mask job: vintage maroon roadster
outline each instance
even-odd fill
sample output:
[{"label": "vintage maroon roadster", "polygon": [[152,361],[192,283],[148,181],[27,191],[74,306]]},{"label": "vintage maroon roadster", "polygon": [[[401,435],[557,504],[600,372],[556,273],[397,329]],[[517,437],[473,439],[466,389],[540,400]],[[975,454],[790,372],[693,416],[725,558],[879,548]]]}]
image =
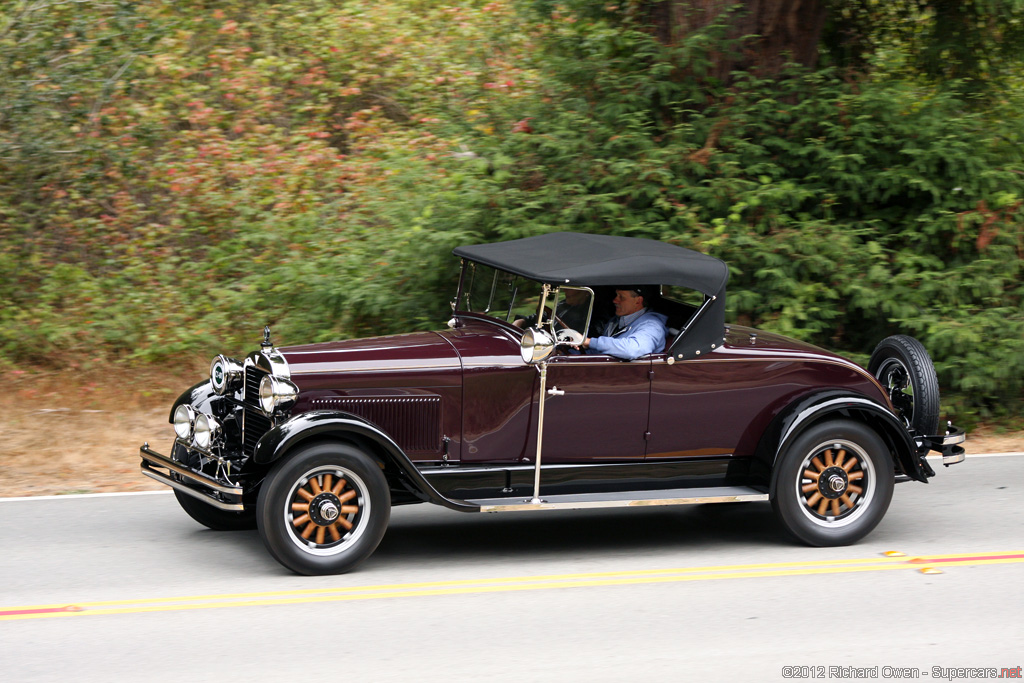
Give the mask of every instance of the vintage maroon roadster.
[{"label": "vintage maroon roadster", "polygon": [[[219,530],[257,527],[268,550],[282,565],[302,574],[341,573],[369,557],[385,533],[392,505],[428,502],[467,512],[504,512],[769,500],[781,524],[799,540],[816,546],[851,544],[870,532],[884,516],[897,481],[925,481],[935,474],[925,456],[934,449],[946,465],[964,460],[963,432],[948,424],[940,430],[938,385],[930,359],[919,341],[898,334],[879,343],[866,370],[826,350],[781,336],[724,322],[728,267],[718,259],[666,243],[642,239],[557,232],[521,240],[456,248],[463,267],[447,330],[301,346],[275,347],[266,329],[262,347],[241,361],[218,355],[208,377],[177,399],[169,415],[176,434],[169,457],[142,446],[142,473],[172,487],[183,509],[202,525]],[[602,327],[616,289],[629,285],[655,292],[648,305],[667,316],[667,347],[633,361],[579,352],[580,340]],[[577,315],[565,314],[571,298]]]}]

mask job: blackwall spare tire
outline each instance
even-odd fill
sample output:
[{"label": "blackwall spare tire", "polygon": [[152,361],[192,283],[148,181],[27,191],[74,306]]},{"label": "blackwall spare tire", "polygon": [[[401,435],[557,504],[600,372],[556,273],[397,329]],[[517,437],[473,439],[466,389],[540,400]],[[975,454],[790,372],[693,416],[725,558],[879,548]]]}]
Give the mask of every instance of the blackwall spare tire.
[{"label": "blackwall spare tire", "polygon": [[898,415],[909,428],[922,435],[933,435],[938,433],[940,405],[939,387],[933,363],[923,345],[914,338],[904,335],[893,335],[881,341],[871,355],[868,369],[878,380],[889,396]]}]

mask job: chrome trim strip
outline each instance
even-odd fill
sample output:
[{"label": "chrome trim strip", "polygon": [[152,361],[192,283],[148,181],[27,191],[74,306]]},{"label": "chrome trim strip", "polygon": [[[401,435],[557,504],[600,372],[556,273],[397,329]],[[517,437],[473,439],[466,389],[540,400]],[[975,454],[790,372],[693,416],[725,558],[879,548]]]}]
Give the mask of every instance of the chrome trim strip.
[{"label": "chrome trim strip", "polygon": [[[165,456],[152,450],[146,442],[140,449],[140,454],[143,459],[142,467],[143,473],[152,472],[149,467],[154,465],[165,468],[187,479],[226,495],[242,496],[244,490],[240,487],[226,486],[214,479],[185,467]],[[211,500],[208,496],[203,496],[203,500]]]},{"label": "chrome trim strip", "polygon": [[[638,491],[625,493],[630,497],[619,499],[609,497],[617,494],[596,494],[545,496],[538,504],[520,499],[512,499],[507,502],[501,499],[466,500],[466,502],[480,504],[480,512],[516,512],[536,510],[559,510],[684,505],[711,503],[746,502],[761,502],[769,500],[769,494],[745,487],[724,487],[720,489],[695,489],[691,492],[704,495],[678,495],[685,492],[679,489],[668,491]],[[671,497],[658,497],[669,493]]]},{"label": "chrome trim strip", "polygon": [[320,364],[308,363],[294,363],[290,366],[295,375],[320,374],[345,374],[363,372],[397,371],[412,370],[450,370],[459,369],[463,367],[457,362],[448,361],[430,365],[405,365],[400,362],[396,362],[390,365],[362,366],[355,363],[341,361],[338,365],[334,363],[333,367],[322,369],[306,366],[314,366]]},{"label": "chrome trim strip", "polygon": [[172,480],[168,476],[154,470],[150,470],[143,466],[142,471],[143,474],[157,481],[198,499],[214,507],[227,511],[244,511],[244,506],[240,503],[236,504],[226,503],[220,501],[200,492],[190,488],[179,482]]},{"label": "chrome trim strip", "polygon": [[943,455],[942,459],[943,465],[947,466],[965,461],[966,453],[963,449],[959,449],[959,453],[954,453],[950,455]]},{"label": "chrome trim strip", "polygon": [[942,446],[962,444],[966,441],[966,433],[960,432],[962,433],[952,434],[943,437]]}]

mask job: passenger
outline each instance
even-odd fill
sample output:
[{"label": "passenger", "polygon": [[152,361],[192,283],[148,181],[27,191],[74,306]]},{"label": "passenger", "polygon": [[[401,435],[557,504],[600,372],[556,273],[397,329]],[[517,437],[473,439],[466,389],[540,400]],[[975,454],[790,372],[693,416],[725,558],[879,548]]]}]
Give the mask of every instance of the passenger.
[{"label": "passenger", "polygon": [[662,350],[665,345],[667,316],[650,310],[647,306],[647,301],[652,301],[656,295],[654,288],[639,286],[641,287],[616,287],[616,296],[613,301],[616,316],[605,326],[604,335],[585,339],[580,346],[590,353],[608,354],[620,358],[631,360],[647,354]]}]

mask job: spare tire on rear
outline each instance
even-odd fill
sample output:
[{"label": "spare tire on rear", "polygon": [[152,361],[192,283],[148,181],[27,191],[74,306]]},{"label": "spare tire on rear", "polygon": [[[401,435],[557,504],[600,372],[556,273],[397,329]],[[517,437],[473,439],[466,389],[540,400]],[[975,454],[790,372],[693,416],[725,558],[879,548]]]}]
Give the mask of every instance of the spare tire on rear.
[{"label": "spare tire on rear", "polygon": [[868,368],[886,391],[898,415],[906,425],[920,435],[934,435],[938,433],[940,402],[938,383],[933,363],[923,345],[914,338],[904,335],[893,335],[882,340],[872,353]]}]

